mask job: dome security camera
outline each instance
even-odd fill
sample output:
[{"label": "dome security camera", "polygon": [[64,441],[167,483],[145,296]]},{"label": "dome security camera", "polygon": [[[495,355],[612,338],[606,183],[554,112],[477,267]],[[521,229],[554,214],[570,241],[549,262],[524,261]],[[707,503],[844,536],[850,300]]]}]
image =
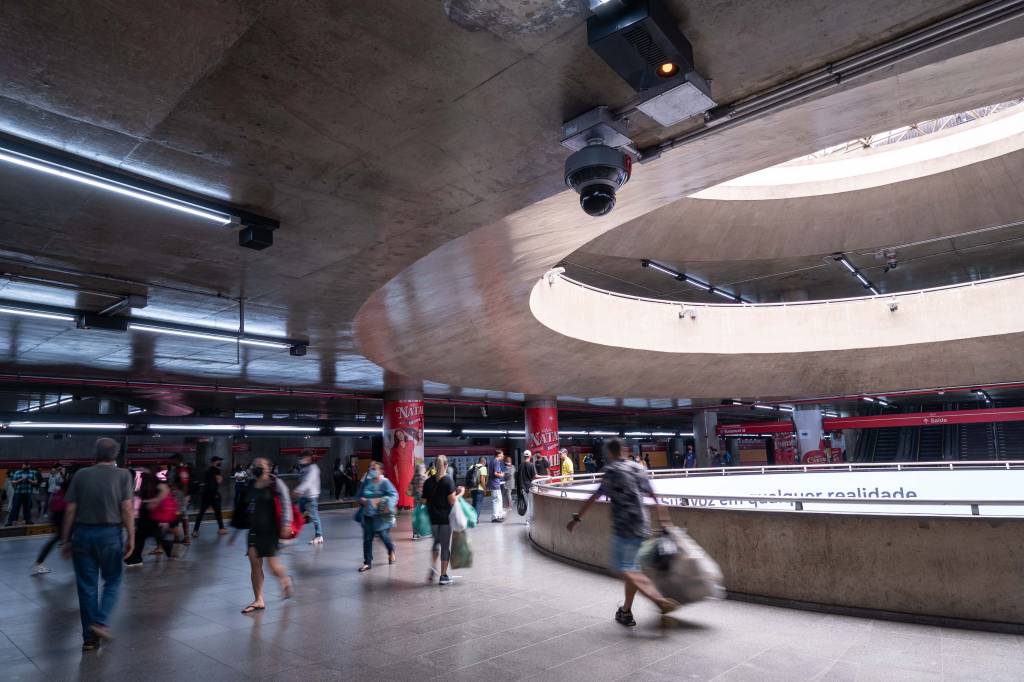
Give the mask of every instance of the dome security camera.
[{"label": "dome security camera", "polygon": [[604,144],[603,139],[596,138],[588,141],[588,145],[570,155],[565,161],[565,183],[580,195],[580,205],[586,214],[596,217],[606,215],[615,207],[616,191],[629,180],[632,168],[632,158],[626,153]]}]

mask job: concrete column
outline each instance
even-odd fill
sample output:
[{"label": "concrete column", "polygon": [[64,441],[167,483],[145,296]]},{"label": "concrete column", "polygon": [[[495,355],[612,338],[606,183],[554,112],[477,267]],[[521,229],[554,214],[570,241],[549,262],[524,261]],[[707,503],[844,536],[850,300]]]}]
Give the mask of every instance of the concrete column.
[{"label": "concrete column", "polygon": [[233,436],[212,436],[205,442],[197,443],[193,475],[201,480],[214,455],[222,458],[223,481],[220,487],[220,493],[223,499],[232,500],[233,496],[229,482],[232,463],[232,450]]},{"label": "concrete column", "polygon": [[711,467],[716,454],[720,454],[721,445],[716,430],[718,419],[717,412],[709,411],[704,411],[695,415],[693,426],[697,467]]},{"label": "concrete column", "polygon": [[383,407],[383,461],[385,474],[399,492],[399,508],[411,509],[416,501],[406,493],[412,480],[414,468],[424,460],[424,408],[421,382],[414,382],[404,377],[387,373],[385,377],[385,388]]},{"label": "concrete column", "polygon": [[800,463],[809,464],[827,463],[827,459],[823,449],[823,438],[821,409],[815,406],[798,405],[794,410],[793,417],[795,427],[800,458]]},{"label": "concrete column", "polygon": [[[533,453],[535,462],[538,456],[542,456],[547,459],[550,466],[558,463],[557,451],[559,443],[557,402],[553,397],[535,396],[527,396],[525,407],[525,447]],[[541,476],[547,473],[538,471]]]}]

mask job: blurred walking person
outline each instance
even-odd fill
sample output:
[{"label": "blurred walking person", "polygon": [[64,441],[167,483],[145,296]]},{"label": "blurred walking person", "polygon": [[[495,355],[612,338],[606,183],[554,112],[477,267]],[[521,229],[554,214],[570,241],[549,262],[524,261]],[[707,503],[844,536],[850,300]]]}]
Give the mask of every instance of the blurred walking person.
[{"label": "blurred walking person", "polygon": [[155,467],[151,466],[142,476],[138,494],[140,500],[133,551],[125,560],[125,567],[134,567],[143,565],[143,554],[146,542],[151,536],[168,559],[174,559],[171,525],[177,517],[177,509],[175,499],[169,486],[157,478]]},{"label": "blurred walking person", "polygon": [[[264,559],[280,584],[285,599],[293,595],[293,584],[277,554],[280,540],[290,538],[292,530],[292,505],[287,486],[278,478],[272,475],[271,463],[266,458],[255,458],[251,470],[252,478],[233,513],[231,523],[234,528],[248,530],[247,553],[250,562],[251,582],[255,599],[240,612],[247,615],[266,608],[263,590],[265,580],[264,569]],[[230,543],[234,542],[236,536],[232,536]]]},{"label": "blurred walking person", "polygon": [[335,501],[339,501],[344,492],[345,486],[345,477],[340,458],[335,458],[332,473],[333,492]]},{"label": "blurred walking person", "polygon": [[398,492],[390,480],[383,476],[381,462],[372,461],[358,493],[363,531],[363,563],[359,569],[360,573],[371,570],[373,559],[373,540],[375,536],[380,538],[387,550],[389,564],[394,564],[397,559],[394,545],[390,537],[390,529],[395,525],[395,512],[398,502]]},{"label": "blurred walking person", "polygon": [[298,500],[299,513],[306,514],[313,523],[314,529],[314,536],[309,544],[316,545],[323,545],[324,539],[322,534],[321,521],[318,511],[318,500],[321,493],[321,482],[319,466],[313,462],[312,451],[304,450],[301,455],[299,461],[301,468],[301,475],[300,482],[293,491]]},{"label": "blurred walking person", "polygon": [[53,534],[38,554],[31,575],[40,575],[52,572],[43,563],[55,545],[60,541],[64,516],[67,505],[65,497],[68,482],[61,478],[61,484],[59,488],[49,494],[47,506],[54,529]]},{"label": "blurred walking person", "polygon": [[[407,494],[415,500],[419,501],[423,496],[423,491],[425,483],[429,477],[433,477],[436,473],[437,462],[435,461],[428,473],[424,462],[417,463],[414,472]],[[413,541],[419,540],[420,536],[415,531],[415,526],[411,537]]]},{"label": "blurred walking person", "polygon": [[537,469],[535,465],[532,452],[529,449],[523,452],[523,461],[519,469],[519,493],[524,498],[526,503],[524,515],[528,516],[531,502],[532,492],[531,490],[532,482],[538,475]]},{"label": "blurred walking person", "polygon": [[623,578],[625,585],[625,601],[616,613],[615,620],[625,626],[636,626],[632,611],[633,599],[638,591],[656,604],[664,615],[680,607],[679,603],[662,595],[650,579],[640,569],[637,557],[642,542],[648,536],[650,527],[644,504],[645,496],[654,500],[656,513],[662,526],[671,525],[666,509],[658,503],[647,473],[642,466],[625,455],[624,443],[616,438],[605,443],[610,462],[605,466],[603,477],[597,490],[586,500],[578,513],[574,514],[566,527],[571,534],[600,496],[606,497],[611,504],[613,528],[612,545],[612,570]]},{"label": "blurred walking person", "polygon": [[449,518],[453,507],[464,492],[464,488],[456,486],[453,478],[448,475],[448,461],[446,456],[440,454],[435,461],[435,474],[426,480],[422,488],[421,500],[427,507],[430,518],[433,542],[431,564],[427,582],[432,582],[437,571],[434,567],[440,559],[439,585],[444,586],[450,585],[452,581],[447,572],[449,567],[452,533]]},{"label": "blurred walking person", "polygon": [[223,535],[228,532],[224,525],[222,513],[222,501],[220,493],[220,487],[223,481],[223,473],[221,467],[224,458],[215,456],[210,459],[211,465],[205,470],[198,514],[195,520],[192,537],[198,538],[202,521],[207,509],[212,508],[218,527],[218,534]]},{"label": "blurred walking person", "polygon": [[46,482],[46,495],[42,513],[45,515],[50,512],[49,504],[53,495],[64,488],[65,478],[63,472],[63,468],[59,466],[53,466],[51,470],[50,474]]},{"label": "blurred walking person", "polygon": [[[123,569],[123,559],[133,553],[134,529],[133,477],[130,471],[117,468],[115,461],[119,451],[119,444],[111,438],[99,438],[95,445],[95,464],[77,471],[71,480],[66,493],[67,505],[62,527],[63,554],[72,557],[76,577],[83,636],[83,650],[93,650],[112,637],[107,623],[118,598]],[[104,585],[100,595],[99,579],[102,575]],[[128,533],[122,538],[122,526]]]}]

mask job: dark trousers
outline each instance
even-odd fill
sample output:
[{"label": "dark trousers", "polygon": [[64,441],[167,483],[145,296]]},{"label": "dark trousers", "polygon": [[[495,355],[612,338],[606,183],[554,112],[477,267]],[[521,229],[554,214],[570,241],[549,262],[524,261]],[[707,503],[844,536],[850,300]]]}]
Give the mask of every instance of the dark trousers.
[{"label": "dark trousers", "polygon": [[62,529],[64,512],[55,512],[52,516],[52,521],[56,528],[56,531],[43,547],[37,556],[36,564],[42,564],[50,552],[60,539]]},{"label": "dark trousers", "polygon": [[[83,640],[93,639],[92,625],[107,625],[109,617],[117,601],[123,572],[123,553],[122,530],[120,525],[97,525],[75,524],[72,540],[73,559],[83,632]],[[101,596],[99,582],[101,575],[104,583]]]},{"label": "dark trousers", "polygon": [[17,519],[19,511],[23,511],[23,515],[25,523],[31,523],[31,493],[13,493],[10,510],[7,522],[7,525],[12,525]]},{"label": "dark trousers", "polygon": [[132,553],[126,561],[133,564],[141,562],[145,544],[148,539],[153,538],[162,549],[168,558],[173,557],[173,544],[169,535],[165,535],[158,523],[149,517],[144,510],[136,521],[134,548]]},{"label": "dark trousers", "polygon": [[471,492],[472,504],[479,517],[482,501],[485,495],[484,491],[478,490],[472,490]]},{"label": "dark trousers", "polygon": [[375,521],[374,517],[364,517],[363,522],[363,540],[364,562],[367,566],[372,566],[373,556],[372,548],[374,535],[378,536],[384,544],[390,555],[396,550],[390,536],[390,529],[385,529],[378,531],[374,530]]},{"label": "dark trousers", "polygon": [[203,496],[201,500],[199,511],[194,524],[194,532],[198,532],[207,508],[212,507],[219,528],[223,530],[224,526],[222,515],[221,498],[218,494],[217,496]]},{"label": "dark trousers", "polygon": [[336,500],[340,499],[346,490],[345,479],[343,475],[339,473],[335,473],[333,476],[334,494]]}]

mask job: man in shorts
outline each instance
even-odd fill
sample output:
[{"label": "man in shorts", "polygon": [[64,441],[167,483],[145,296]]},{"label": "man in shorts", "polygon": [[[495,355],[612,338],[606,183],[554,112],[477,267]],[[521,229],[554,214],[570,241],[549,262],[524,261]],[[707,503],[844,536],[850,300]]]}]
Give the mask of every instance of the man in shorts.
[{"label": "man in shorts", "polygon": [[649,534],[650,526],[644,506],[644,498],[649,497],[655,500],[655,509],[661,526],[670,525],[667,510],[658,502],[645,469],[625,456],[625,448],[622,440],[614,439],[607,442],[606,447],[609,463],[605,466],[600,486],[585,502],[578,513],[574,515],[566,527],[571,534],[593,504],[603,495],[610,501],[613,523],[612,554],[612,570],[623,578],[625,585],[625,599],[615,616],[616,621],[625,626],[636,626],[632,613],[633,600],[638,591],[657,605],[663,615],[679,608],[679,603],[662,595],[639,567],[637,557],[641,544]]}]

